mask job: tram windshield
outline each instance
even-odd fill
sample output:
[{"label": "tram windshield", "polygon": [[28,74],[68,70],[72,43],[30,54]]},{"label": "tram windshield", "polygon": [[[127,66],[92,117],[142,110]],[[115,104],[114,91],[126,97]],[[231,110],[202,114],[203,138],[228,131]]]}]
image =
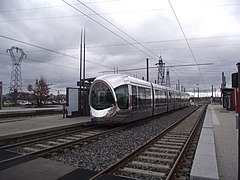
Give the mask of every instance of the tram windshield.
[{"label": "tram windshield", "polygon": [[116,96],[117,100],[118,106],[120,109],[128,109],[128,103],[129,105],[128,100],[129,96],[128,95],[128,87],[127,85],[124,85],[120,86],[116,88],[115,89]]},{"label": "tram windshield", "polygon": [[94,109],[98,110],[102,110],[111,107],[115,104],[113,96],[108,86],[105,84],[101,82],[97,82],[93,87],[91,93],[91,105]]}]

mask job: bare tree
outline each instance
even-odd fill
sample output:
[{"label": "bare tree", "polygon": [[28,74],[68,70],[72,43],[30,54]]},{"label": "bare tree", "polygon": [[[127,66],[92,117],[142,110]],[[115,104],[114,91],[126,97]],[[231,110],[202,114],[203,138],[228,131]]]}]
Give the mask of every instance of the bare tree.
[{"label": "bare tree", "polygon": [[47,84],[47,80],[42,77],[39,78],[41,79],[36,79],[35,85],[29,84],[27,88],[32,94],[33,96],[33,100],[34,98],[37,102],[37,105],[40,106],[42,105],[44,101],[46,101],[49,97],[49,93],[50,87],[49,89],[49,84]]}]

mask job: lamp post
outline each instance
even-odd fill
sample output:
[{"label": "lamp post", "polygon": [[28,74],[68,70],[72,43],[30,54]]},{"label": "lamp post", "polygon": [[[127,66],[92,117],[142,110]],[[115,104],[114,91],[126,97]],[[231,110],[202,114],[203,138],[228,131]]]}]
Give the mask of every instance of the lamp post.
[{"label": "lamp post", "polygon": [[[240,174],[239,176],[240,168],[240,131],[239,127],[240,121],[240,116],[239,105],[237,110],[238,112],[238,117],[237,121],[238,120],[237,124],[238,134],[238,180],[240,180]],[[237,63],[238,71],[238,105],[240,101],[240,62]]]}]

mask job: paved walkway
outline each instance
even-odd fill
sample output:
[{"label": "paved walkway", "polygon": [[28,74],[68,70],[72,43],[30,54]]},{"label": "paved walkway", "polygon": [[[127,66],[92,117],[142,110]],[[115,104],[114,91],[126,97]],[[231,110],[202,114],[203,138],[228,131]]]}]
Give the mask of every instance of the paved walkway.
[{"label": "paved walkway", "polygon": [[223,108],[219,105],[209,105],[209,109],[210,107],[212,111],[213,126],[215,141],[217,160],[219,172],[219,178],[225,180],[236,180],[237,178],[237,173],[238,155],[237,157],[238,151],[238,131],[236,128],[236,117],[238,114],[232,111],[228,111]]},{"label": "paved walkway", "polygon": [[12,135],[16,134],[16,135],[33,131],[42,130],[48,128],[54,128],[62,126],[75,124],[88,122],[90,121],[90,117],[88,116],[84,117],[66,118],[64,120],[62,115],[50,115],[46,116],[26,117],[12,118],[10,119],[15,119],[18,121],[4,123],[0,123],[0,140]]}]

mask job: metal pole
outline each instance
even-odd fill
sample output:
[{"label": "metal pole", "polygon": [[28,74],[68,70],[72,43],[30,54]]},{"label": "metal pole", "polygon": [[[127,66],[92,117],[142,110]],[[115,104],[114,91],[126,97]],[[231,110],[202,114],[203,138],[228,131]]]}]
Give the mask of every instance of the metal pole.
[{"label": "metal pole", "polygon": [[176,90],[180,91],[180,80],[178,78],[178,89]]},{"label": "metal pole", "polygon": [[82,100],[83,108],[83,115],[87,114],[86,113],[85,110],[86,112],[85,104],[86,100],[85,102],[85,92],[86,94],[85,90],[86,92],[85,83],[85,36],[86,38],[85,33],[85,27],[83,30],[83,39],[84,37],[83,42],[83,100],[82,98],[83,102]]},{"label": "metal pole", "polygon": [[147,72],[147,81],[149,81],[149,60],[150,59],[146,58]]},{"label": "metal pole", "polygon": [[80,70],[79,71],[80,75],[80,79],[79,84],[80,89],[79,96],[80,96],[79,99],[79,113],[81,116],[81,106],[82,102],[81,93],[81,86],[82,72],[82,30],[81,28],[81,32],[80,39],[81,37],[80,42],[79,59],[80,63],[79,61],[80,65],[79,64],[80,68],[79,66]]},{"label": "metal pole", "polygon": [[[240,131],[239,127],[240,121],[240,116],[239,105],[238,107],[238,111],[237,109],[238,113],[238,180],[240,180],[240,174],[239,176],[240,168]],[[240,90],[239,92],[240,88],[240,62],[237,63],[238,71],[238,105],[240,101]]]},{"label": "metal pole", "polygon": [[212,92],[211,103],[213,103],[214,96],[213,93],[213,84],[212,87]]},{"label": "metal pole", "polygon": [[198,88],[198,105],[199,103],[199,86]]},{"label": "metal pole", "polygon": [[193,100],[195,104],[195,86],[194,88],[194,97]]},{"label": "metal pole", "polygon": [[213,97],[213,84],[212,86],[212,99]]}]

